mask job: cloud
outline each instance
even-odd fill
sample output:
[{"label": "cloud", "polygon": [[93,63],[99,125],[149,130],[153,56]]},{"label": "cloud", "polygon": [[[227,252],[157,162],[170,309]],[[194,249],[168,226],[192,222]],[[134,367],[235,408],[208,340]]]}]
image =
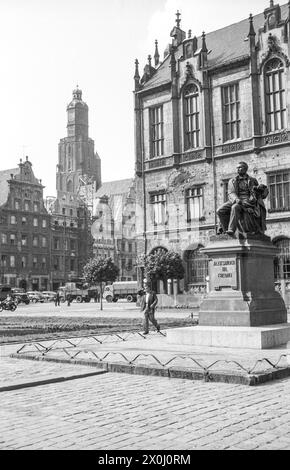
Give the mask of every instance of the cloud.
[{"label": "cloud", "polygon": [[146,39],[144,43],[144,50],[147,58],[148,54],[154,55],[155,45],[155,41],[157,38],[159,45],[159,51],[162,61],[163,57],[163,52],[169,42],[171,42],[170,33],[175,24],[176,17],[175,15],[178,9],[180,9],[180,0],[167,0],[162,2],[160,8],[155,11],[150,20],[148,26],[148,30]]}]

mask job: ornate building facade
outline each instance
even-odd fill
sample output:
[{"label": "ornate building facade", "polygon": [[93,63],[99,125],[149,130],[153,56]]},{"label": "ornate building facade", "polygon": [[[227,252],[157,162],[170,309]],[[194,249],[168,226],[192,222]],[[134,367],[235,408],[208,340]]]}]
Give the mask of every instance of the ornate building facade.
[{"label": "ornate building facade", "polygon": [[183,289],[187,290],[204,288],[207,274],[207,260],[199,250],[208,243],[210,236],[216,233],[217,223],[216,210],[227,199],[227,186],[229,179],[236,175],[237,164],[241,161],[247,162],[250,174],[269,187],[270,194],[266,202],[268,211],[267,232],[279,250],[275,263],[275,273],[277,281],[290,279],[290,134],[289,130],[290,120],[290,4],[281,6],[271,1],[269,6],[260,14],[200,37],[193,36],[190,30],[187,35],[181,28],[180,13],[171,32],[172,43],[167,46],[161,61],[157,41],[155,46],[154,67],[150,55],[141,78],[137,59],[135,70],[135,161],[137,206],[141,208],[137,223],[138,255],[150,253],[157,249],[178,251],[183,257],[186,273]]},{"label": "ornate building facade", "polygon": [[73,93],[73,99],[67,108],[67,136],[59,142],[59,157],[56,178],[57,197],[47,197],[45,203],[43,199],[43,184],[34,175],[31,164],[27,156],[25,162],[21,161],[17,168],[0,172],[0,283],[5,283],[28,290],[37,290],[56,289],[65,282],[76,281],[81,278],[84,265],[93,254],[93,240],[91,234],[92,206],[92,196],[88,197],[88,187],[92,193],[101,186],[101,161],[94,149],[94,141],[88,137],[88,105],[82,101],[82,91],[77,88]]},{"label": "ornate building facade", "polygon": [[119,268],[119,281],[130,281],[137,280],[136,261],[136,238],[135,215],[135,203],[136,199],[135,190],[135,183],[133,179],[125,179],[116,181],[106,182],[94,193],[93,204],[93,219],[92,232],[94,239],[94,256],[98,258],[104,256],[111,257]]},{"label": "ornate building facade", "polygon": [[43,184],[34,175],[31,163],[26,156],[25,162],[21,160],[17,168],[0,172],[0,255],[0,282],[15,287],[19,287],[29,290],[45,290],[50,288],[51,242],[50,217],[44,205],[43,196]]}]

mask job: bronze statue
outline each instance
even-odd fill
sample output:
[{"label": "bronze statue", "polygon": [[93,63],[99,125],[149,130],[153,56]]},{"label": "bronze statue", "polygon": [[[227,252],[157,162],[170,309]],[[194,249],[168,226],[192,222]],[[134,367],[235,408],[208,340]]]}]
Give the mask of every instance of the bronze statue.
[{"label": "bronze statue", "polygon": [[217,210],[217,214],[220,222],[217,233],[220,234],[225,233],[233,237],[237,230],[239,234],[251,233],[252,234],[264,234],[266,227],[266,210],[263,199],[267,197],[269,192],[267,186],[258,183],[256,179],[247,174],[248,166],[246,162],[240,162],[237,167],[238,175],[229,181],[228,192],[228,201]]}]

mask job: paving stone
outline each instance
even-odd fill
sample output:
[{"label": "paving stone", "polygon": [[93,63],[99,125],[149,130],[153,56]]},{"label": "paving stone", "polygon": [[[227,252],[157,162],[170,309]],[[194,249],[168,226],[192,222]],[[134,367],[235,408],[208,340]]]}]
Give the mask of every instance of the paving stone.
[{"label": "paving stone", "polygon": [[[100,376],[80,379],[71,382],[53,383],[31,388],[1,392],[0,425],[0,449],[106,449],[110,450],[133,449],[171,450],[214,449],[290,449],[290,378],[251,388],[240,385],[233,385],[185,380],[111,373]],[[28,361],[10,360],[3,357],[0,362],[0,384],[2,372],[7,376],[2,380],[9,383],[9,370],[12,377],[37,377],[38,371],[41,376],[47,374],[53,377],[64,370],[79,370],[81,366]]]}]

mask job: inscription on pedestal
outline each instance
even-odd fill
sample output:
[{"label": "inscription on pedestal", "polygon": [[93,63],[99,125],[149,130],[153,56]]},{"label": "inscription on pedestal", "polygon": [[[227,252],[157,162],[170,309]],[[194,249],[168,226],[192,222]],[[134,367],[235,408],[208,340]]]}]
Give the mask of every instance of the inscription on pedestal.
[{"label": "inscription on pedestal", "polygon": [[226,259],[214,259],[212,263],[212,277],[213,289],[219,289],[223,287],[230,287],[236,290],[237,286],[237,265],[235,259]]}]

